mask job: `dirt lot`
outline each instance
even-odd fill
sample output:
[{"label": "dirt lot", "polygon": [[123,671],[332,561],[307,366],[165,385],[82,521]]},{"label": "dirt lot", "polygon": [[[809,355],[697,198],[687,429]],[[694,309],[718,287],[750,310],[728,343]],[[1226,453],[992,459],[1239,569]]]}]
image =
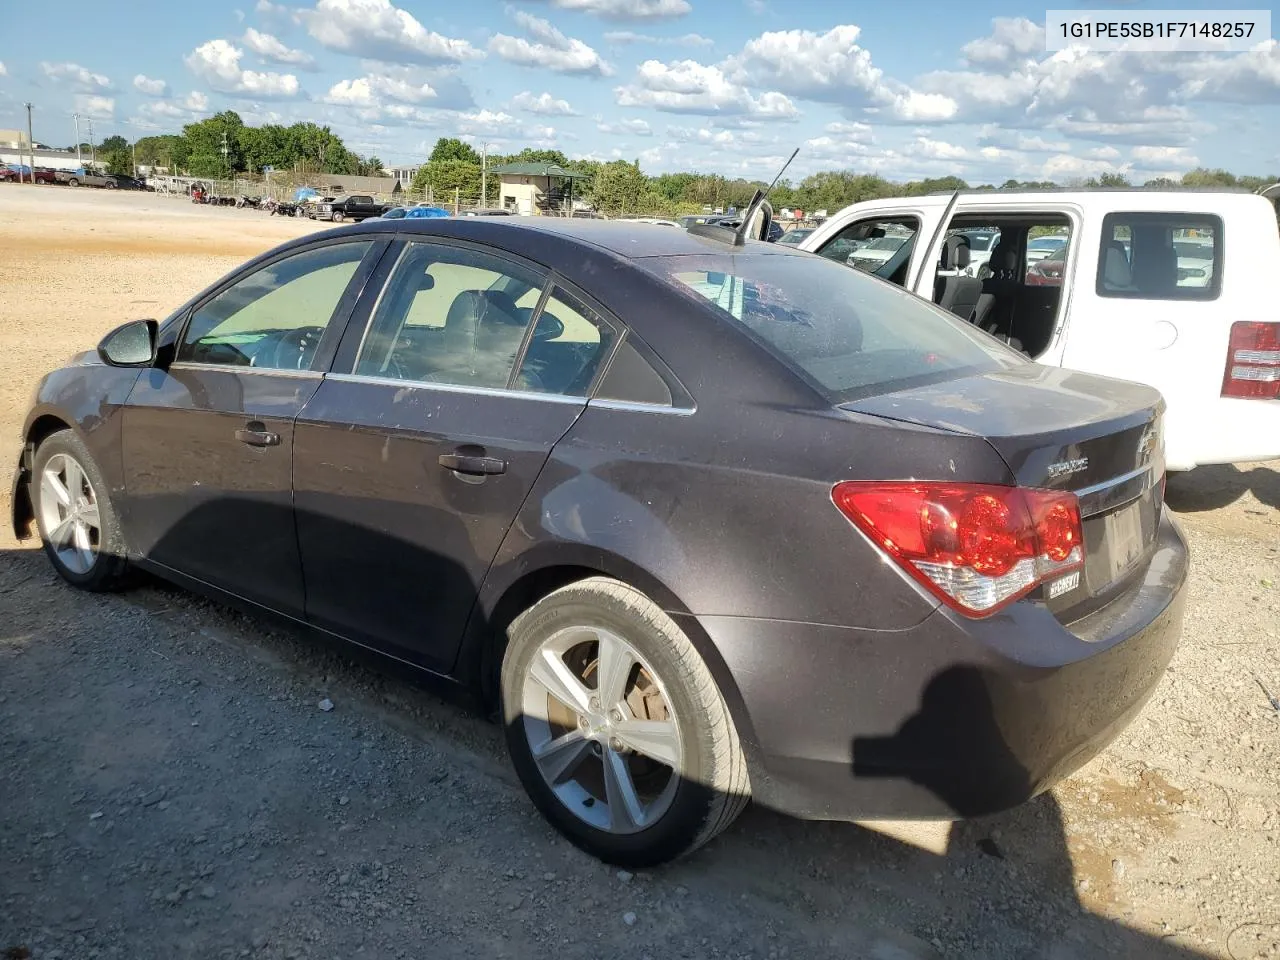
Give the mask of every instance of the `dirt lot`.
[{"label": "dirt lot", "polygon": [[[921,957],[1280,957],[1280,719],[1259,686],[1280,694],[1280,464],[1203,471],[1171,481],[1169,494],[1195,550],[1192,589],[1182,649],[1145,712],[1108,751],[1050,795],[1006,815],[954,828],[945,854],[928,853],[852,825],[798,823],[755,808],[715,844],[680,864],[634,877],[600,866],[561,842],[535,815],[505,764],[497,728],[410,683],[171,589],[152,585],[122,596],[82,596],[60,584],[35,546],[0,536],[0,956],[54,958],[629,957]],[[315,225],[151,196],[0,186],[0,428],[4,502],[24,408],[38,376],[128,317],[160,316],[243,259]]]}]

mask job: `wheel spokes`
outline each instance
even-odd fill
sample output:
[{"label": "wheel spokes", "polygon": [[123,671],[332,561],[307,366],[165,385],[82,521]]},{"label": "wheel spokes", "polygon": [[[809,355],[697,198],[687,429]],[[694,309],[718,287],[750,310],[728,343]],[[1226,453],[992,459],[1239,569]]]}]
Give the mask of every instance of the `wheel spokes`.
[{"label": "wheel spokes", "polygon": [[71,494],[56,472],[46,469],[42,477],[42,494],[45,498],[52,496],[60,506],[70,509],[72,503]]},{"label": "wheel spokes", "polygon": [[80,520],[87,526],[95,530],[100,528],[100,515],[99,508],[96,502],[89,501],[82,506],[79,512]]},{"label": "wheel spokes", "polygon": [[73,516],[69,515],[48,531],[49,542],[60,549],[69,546],[76,529],[76,522]]},{"label": "wheel spokes", "polygon": [[623,723],[614,725],[612,729],[613,736],[622,742],[625,746],[638,753],[671,767],[679,773],[678,767],[681,756],[681,746],[677,729],[674,723],[668,720],[628,720]]},{"label": "wheel spokes", "polygon": [[611,829],[617,832],[631,832],[643,822],[644,812],[627,764],[626,757],[606,746],[602,754],[606,800],[608,804]]},{"label": "wheel spokes", "polygon": [[74,533],[73,537],[76,554],[83,571],[87,571],[94,561],[93,545],[91,540],[89,527],[80,521],[74,524]]},{"label": "wheel spokes", "polygon": [[530,667],[530,676],[552,696],[579,715],[583,714],[587,711],[590,695],[586,687],[573,673],[558,653],[544,649],[539,651]]},{"label": "wheel spokes", "polygon": [[84,488],[84,476],[80,464],[68,457],[63,460],[66,482],[66,489],[69,495],[69,502],[73,504],[82,497]]},{"label": "wheel spokes", "polygon": [[635,657],[628,645],[612,634],[601,630],[598,635],[597,669],[596,673],[598,694],[603,709],[609,710],[622,703],[625,698],[627,685],[633,668],[636,662]]},{"label": "wheel spokes", "polygon": [[573,730],[565,734],[548,740],[532,750],[534,759],[550,784],[557,785],[570,777],[585,758],[591,755],[591,742],[584,737],[581,731]]}]

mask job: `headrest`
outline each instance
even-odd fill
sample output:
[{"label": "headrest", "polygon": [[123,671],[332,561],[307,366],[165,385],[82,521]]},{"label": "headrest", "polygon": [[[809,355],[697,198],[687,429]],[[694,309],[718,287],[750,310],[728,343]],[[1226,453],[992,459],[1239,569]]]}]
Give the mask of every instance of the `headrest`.
[{"label": "headrest", "polygon": [[1132,270],[1126,253],[1123,244],[1117,241],[1112,241],[1107,244],[1104,255],[1103,281],[1105,286],[1110,289],[1127,289],[1132,287]]},{"label": "headrest", "polygon": [[963,269],[969,265],[971,258],[971,250],[969,238],[961,233],[948,237],[944,244],[941,257],[941,268],[945,270],[956,269]]}]

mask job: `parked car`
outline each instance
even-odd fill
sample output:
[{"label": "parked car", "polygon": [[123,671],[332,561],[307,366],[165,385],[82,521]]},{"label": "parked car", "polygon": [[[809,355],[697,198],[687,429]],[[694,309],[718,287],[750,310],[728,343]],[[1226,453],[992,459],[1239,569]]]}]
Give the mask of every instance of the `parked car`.
[{"label": "parked car", "polygon": [[380,219],[385,219],[389,220],[402,219],[406,216],[409,208],[401,207],[392,207],[380,215]]},{"label": "parked car", "polygon": [[339,199],[327,198],[312,207],[310,213],[313,219],[330,220],[338,224],[348,220],[359,222],[370,218],[379,217],[393,206],[381,203],[368,195],[351,195]]},{"label": "parked car", "polygon": [[1153,388],[1038,365],[961,320],[886,283],[784,245],[728,242],[661,227],[552,218],[461,218],[370,222],[299,238],[241,266],[162,321],[132,321],[38,384],[11,497],[16,535],[38,531],[54,569],[69,583],[93,591],[119,586],[131,566],[374,649],[460,684],[500,711],[514,767],[534,803],[570,841],[613,864],[652,865],[693,849],[725,829],[751,797],[786,814],[823,819],[962,818],[1010,807],[1047,788],[1102,748],[1144,704],[1173,653],[1182,618],[1187,547],[1163,505],[1162,399]]},{"label": "parked car", "polygon": [[795,228],[785,232],[777,242],[787,245],[798,245],[802,240],[813,232],[813,228]]},{"label": "parked car", "polygon": [[58,183],[62,183],[74,187],[82,186],[101,187],[108,187],[110,179],[108,175],[88,168],[68,171],[55,171],[55,179]]},{"label": "parked car", "polygon": [[1069,237],[1063,233],[1058,235],[1044,235],[1028,240],[1026,247],[1026,258],[1029,265],[1050,255],[1066,247]]},{"label": "parked car", "polygon": [[1067,248],[1063,246],[1044,258],[1031,263],[1026,270],[1025,280],[1026,286],[1061,286],[1065,269]]},{"label": "parked car", "polygon": [[[1266,282],[1280,267],[1280,234],[1272,201],[1243,192],[1135,190],[1131,191],[987,192],[868,201],[845,208],[802,242],[801,248],[845,262],[849,243],[890,226],[909,232],[913,240],[880,265],[867,264],[872,273],[936,302],[1040,362],[1145,383],[1160,389],[1168,403],[1167,432],[1169,469],[1188,470],[1200,465],[1280,458],[1280,326]],[[976,278],[956,276],[949,254],[956,235],[971,229],[1000,229],[989,262]],[[1058,283],[1044,283],[1048,273],[1028,263],[1028,249],[1050,238],[1065,256]]]},{"label": "parked car", "polygon": [[678,227],[682,226],[676,221],[664,218],[650,217],[627,217],[623,218],[617,218],[624,222],[653,224],[657,225]]},{"label": "parked car", "polygon": [[56,171],[50,168],[35,168],[32,173],[35,183],[40,184],[57,184]]},{"label": "parked car", "polygon": [[405,217],[408,219],[435,219],[449,217],[449,211],[441,207],[422,205],[418,205],[406,211]]},{"label": "parked car", "polygon": [[464,211],[462,216],[469,217],[514,216],[516,211],[504,208],[478,208]]},{"label": "parked car", "polygon": [[0,182],[19,182],[19,172],[6,166],[0,166]]},{"label": "parked car", "polygon": [[120,174],[108,174],[104,176],[105,183],[101,184],[106,188],[111,189],[147,190],[145,181],[128,175]]}]

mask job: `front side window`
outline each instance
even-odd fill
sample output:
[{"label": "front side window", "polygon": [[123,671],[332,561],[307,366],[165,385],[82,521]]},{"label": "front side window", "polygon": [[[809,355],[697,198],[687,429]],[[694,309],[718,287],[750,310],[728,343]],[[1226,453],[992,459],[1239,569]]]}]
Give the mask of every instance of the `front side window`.
[{"label": "front side window", "polygon": [[732,321],[835,403],[1018,365],[1026,360],[990,339],[972,326],[906,292],[806,255],[729,255],[656,258],[644,264],[688,292],[712,304],[725,319]]},{"label": "front side window", "polygon": [[901,285],[905,282],[906,268],[919,228],[919,221],[910,217],[880,220],[863,220],[850,224],[833,237],[817,252],[823,257],[890,280]]},{"label": "front side window", "polygon": [[372,241],[355,241],[314,248],[276,261],[256,271],[216,295],[192,313],[177,353],[178,361],[270,369],[308,369],[319,344]]},{"label": "front side window", "polygon": [[1216,216],[1197,214],[1145,213],[1112,213],[1104,217],[1096,292],[1102,297],[1172,300],[1206,300],[1216,298],[1220,292],[1222,261],[1222,220]]}]

